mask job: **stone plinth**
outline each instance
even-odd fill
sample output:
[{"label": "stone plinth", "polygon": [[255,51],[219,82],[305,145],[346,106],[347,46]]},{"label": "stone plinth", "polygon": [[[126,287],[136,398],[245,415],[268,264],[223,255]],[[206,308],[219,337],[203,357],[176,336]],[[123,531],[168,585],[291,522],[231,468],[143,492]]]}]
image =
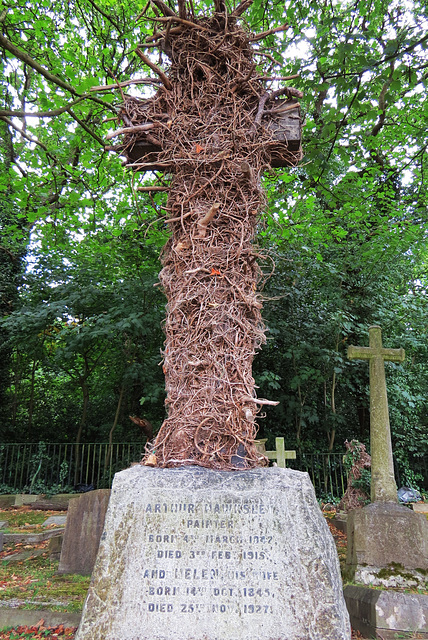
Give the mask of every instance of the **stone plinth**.
[{"label": "stone plinth", "polygon": [[58,571],[59,574],[65,574],[76,573],[82,575],[91,575],[94,565],[104,524],[110,493],[110,489],[102,489],[89,492],[80,496],[80,498],[70,501],[68,508],[67,519],[64,534]]},{"label": "stone plinth", "polygon": [[333,539],[316,501],[315,494],[307,474],[287,469],[273,468],[234,472],[213,471],[195,467],[176,469],[155,469],[138,466],[116,474],[97,560],[76,640],[226,640],[350,640],[349,618],[343,596],[338,559]]},{"label": "stone plinth", "polygon": [[363,508],[353,510],[348,514],[347,527],[348,541],[346,562],[348,570],[348,577],[357,582],[389,587],[424,585],[428,568],[428,521],[424,515],[416,513],[404,506],[392,502],[388,503],[373,503]]},{"label": "stone plinth", "polygon": [[400,593],[392,591],[378,590],[351,585],[347,585],[344,590],[345,598],[353,629],[360,632],[367,638],[378,638],[384,640],[395,640],[399,638],[428,638],[428,596],[410,593]]}]

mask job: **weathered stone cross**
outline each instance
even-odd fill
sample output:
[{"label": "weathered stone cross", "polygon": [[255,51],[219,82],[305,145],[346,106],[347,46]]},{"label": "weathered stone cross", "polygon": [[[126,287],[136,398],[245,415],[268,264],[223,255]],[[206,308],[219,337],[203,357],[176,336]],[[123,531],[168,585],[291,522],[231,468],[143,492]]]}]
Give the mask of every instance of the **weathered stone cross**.
[{"label": "weathered stone cross", "polygon": [[347,354],[349,359],[368,359],[370,363],[370,433],[372,466],[371,471],[371,502],[398,502],[394,472],[391,437],[384,365],[385,360],[389,361],[402,362],[405,358],[405,349],[382,348],[381,328],[376,325],[369,327],[369,347],[363,347],[349,346]]}]

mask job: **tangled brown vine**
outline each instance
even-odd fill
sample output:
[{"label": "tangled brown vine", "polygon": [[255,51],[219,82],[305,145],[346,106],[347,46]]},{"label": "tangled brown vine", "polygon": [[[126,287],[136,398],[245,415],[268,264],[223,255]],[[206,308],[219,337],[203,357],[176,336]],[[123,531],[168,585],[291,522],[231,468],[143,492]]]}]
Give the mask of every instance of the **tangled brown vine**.
[{"label": "tangled brown vine", "polygon": [[[137,49],[137,56],[157,73],[162,84],[152,98],[144,100],[125,96],[121,111],[123,141],[120,150],[135,170],[161,170],[172,174],[166,209],[171,236],[163,250],[160,280],[167,297],[166,336],[163,359],[167,396],[167,417],[147,453],[146,462],[168,467],[192,464],[221,469],[248,468],[265,464],[254,443],[257,431],[256,417],[261,405],[276,403],[256,398],[252,366],[255,353],[265,341],[265,329],[261,315],[262,301],[257,289],[260,273],[257,250],[253,245],[258,215],[265,202],[260,182],[261,172],[272,165],[295,165],[301,157],[300,144],[293,148],[285,138],[279,145],[276,118],[289,111],[300,119],[297,90],[285,89],[270,93],[266,89],[266,81],[257,70],[250,34],[236,22],[240,11],[228,15],[222,1],[215,3],[222,11],[200,19],[188,15],[183,1],[178,16],[158,0],[154,3],[166,15],[155,19],[163,28]],[[141,49],[157,45],[169,57],[170,65],[167,74],[160,70]],[[143,188],[160,191],[163,186]],[[289,100],[278,100],[280,95],[286,95]]]},{"label": "tangled brown vine", "polygon": [[350,511],[350,510],[363,507],[370,500],[370,496],[365,492],[363,487],[359,483],[365,470],[371,469],[371,456],[367,453],[365,445],[355,440],[348,442],[346,439],[345,444],[347,452],[345,457],[348,461],[349,470],[347,478],[347,488],[339,504],[339,510]]}]

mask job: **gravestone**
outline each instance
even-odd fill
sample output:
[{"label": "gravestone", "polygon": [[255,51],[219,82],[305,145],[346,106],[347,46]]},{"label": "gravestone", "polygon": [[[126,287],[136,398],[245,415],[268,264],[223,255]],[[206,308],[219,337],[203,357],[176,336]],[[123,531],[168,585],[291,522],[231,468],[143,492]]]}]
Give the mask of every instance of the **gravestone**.
[{"label": "gravestone", "polygon": [[[348,539],[346,565],[347,578],[363,585],[402,588],[425,586],[428,567],[428,521],[422,514],[418,514],[399,504],[394,476],[390,427],[384,366],[384,360],[402,362],[405,356],[404,349],[383,349],[380,326],[371,326],[369,330],[369,347],[348,347],[348,357],[352,359],[370,359],[370,425],[372,482],[371,489],[372,503],[360,509],[350,510],[347,520],[347,531]],[[366,604],[373,613],[372,603],[377,599],[373,589],[361,587],[352,591],[353,627],[363,633],[367,632],[367,617],[364,613]],[[413,599],[407,594],[403,594],[400,603],[400,616],[403,620],[412,615]],[[370,617],[375,630],[384,633],[384,623],[382,615]]]},{"label": "gravestone", "polygon": [[384,365],[384,361],[402,362],[405,358],[404,349],[393,349],[383,348],[382,343],[381,328],[375,324],[369,328],[369,347],[363,347],[349,346],[348,351],[348,359],[368,359],[370,368],[370,432],[371,454],[371,502],[379,501],[384,502],[398,502],[397,489],[395,481],[387,394]]},{"label": "gravestone", "polygon": [[428,563],[428,521],[424,514],[419,514],[398,503],[389,503],[375,502],[361,509],[352,510],[348,515],[347,524],[348,543],[346,564],[354,581],[365,585],[407,587],[409,586],[424,587],[427,579]]},{"label": "gravestone", "polygon": [[86,493],[69,503],[66,525],[63,540],[59,565],[57,573],[62,574],[76,573],[83,575],[91,575],[94,566],[100,538],[102,533],[110,494],[110,489],[101,489]]},{"label": "gravestone", "polygon": [[57,535],[50,539],[48,547],[48,554],[51,560],[60,560],[61,551],[63,539],[63,535]]},{"label": "gravestone", "polygon": [[208,470],[198,467],[163,469],[136,466],[116,474],[96,564],[76,640],[189,640],[193,639],[216,640],[350,640],[349,620],[343,596],[339,565],[335,545],[318,505],[307,473],[276,467],[233,472]]}]

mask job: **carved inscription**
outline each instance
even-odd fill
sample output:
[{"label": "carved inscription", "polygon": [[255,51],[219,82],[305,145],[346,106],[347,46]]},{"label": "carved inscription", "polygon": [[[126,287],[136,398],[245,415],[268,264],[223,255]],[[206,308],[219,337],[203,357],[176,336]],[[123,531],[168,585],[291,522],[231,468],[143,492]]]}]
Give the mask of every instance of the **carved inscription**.
[{"label": "carved inscription", "polygon": [[144,541],[144,566],[139,567],[145,583],[145,598],[141,604],[148,613],[187,616],[214,614],[239,617],[248,616],[259,617],[270,616],[277,611],[279,580],[276,558],[278,547],[278,532],[271,530],[275,514],[275,506],[259,499],[244,499],[223,502],[209,501],[150,501],[144,505],[146,537]]}]

